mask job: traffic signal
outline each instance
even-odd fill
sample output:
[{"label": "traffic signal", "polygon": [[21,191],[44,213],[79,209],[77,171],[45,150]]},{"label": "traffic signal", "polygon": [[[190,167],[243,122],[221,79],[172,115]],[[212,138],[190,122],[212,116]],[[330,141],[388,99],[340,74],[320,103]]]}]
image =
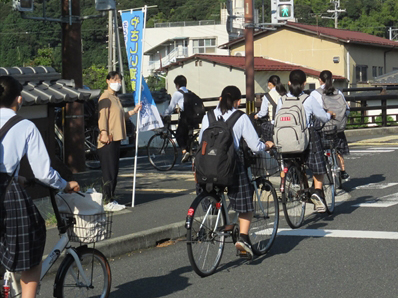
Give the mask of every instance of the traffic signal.
[{"label": "traffic signal", "polygon": [[32,0],[13,0],[13,8],[16,10],[26,12],[32,12],[34,7],[33,6],[34,1]]},{"label": "traffic signal", "polygon": [[293,0],[277,0],[277,17],[278,21],[284,21],[294,19],[294,5]]}]

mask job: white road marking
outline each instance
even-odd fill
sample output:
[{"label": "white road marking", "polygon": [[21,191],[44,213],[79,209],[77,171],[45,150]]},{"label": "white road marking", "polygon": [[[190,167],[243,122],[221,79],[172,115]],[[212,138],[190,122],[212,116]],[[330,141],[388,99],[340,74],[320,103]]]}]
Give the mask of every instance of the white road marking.
[{"label": "white road marking", "polygon": [[368,183],[370,184],[362,185],[352,188],[356,190],[361,189],[384,189],[393,186],[397,185],[398,183]]},{"label": "white road marking", "polygon": [[395,194],[392,194],[378,198],[374,200],[352,205],[352,207],[389,207],[398,204],[398,193],[393,193]]},{"label": "white road marking", "polygon": [[[129,160],[134,160],[135,157],[134,156],[132,157],[127,157],[121,158],[118,160],[122,161]],[[147,156],[138,156],[137,159],[149,158]]]},{"label": "white road marking", "polygon": [[395,151],[396,150],[388,149],[390,150],[378,149],[371,149],[365,150],[353,149],[351,150],[350,148],[350,153],[387,153]]},{"label": "white road marking", "polygon": [[278,229],[278,236],[289,236],[312,237],[322,237],[345,238],[349,238],[372,239],[381,239],[398,240],[398,232],[378,231],[373,231],[351,230],[334,230],[312,229],[297,229],[293,230],[289,229]]}]

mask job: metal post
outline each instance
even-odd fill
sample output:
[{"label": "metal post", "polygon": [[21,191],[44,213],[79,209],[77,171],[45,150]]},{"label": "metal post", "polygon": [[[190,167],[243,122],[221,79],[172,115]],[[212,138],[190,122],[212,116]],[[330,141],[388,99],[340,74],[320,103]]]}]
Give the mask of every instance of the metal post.
[{"label": "metal post", "polygon": [[112,47],[113,37],[113,20],[112,16],[113,12],[112,10],[109,10],[108,15],[109,15],[108,20],[108,72],[112,71],[112,59],[113,53],[112,54],[113,45]]},{"label": "metal post", "polygon": [[253,8],[253,0],[245,0],[244,5],[245,5],[244,9],[245,15],[245,60],[246,82],[246,112],[249,114],[254,112],[254,36],[253,38],[254,31]]},{"label": "metal post", "polygon": [[[85,167],[84,142],[84,107],[82,103],[76,101],[71,103],[67,103],[65,116],[64,133],[65,161],[73,173],[84,171]],[[62,23],[62,79],[73,79],[77,88],[83,87],[82,68],[82,54],[81,31],[81,22],[72,22],[71,24],[67,23]],[[71,9],[73,16],[80,17],[80,0],[71,0]],[[62,15],[63,19],[69,17],[69,0],[61,0]]]},{"label": "metal post", "polygon": [[124,73],[122,57],[121,53],[120,38],[118,27],[117,13],[115,8],[114,15],[115,33],[116,39],[116,43],[118,58],[119,70],[122,76],[122,93],[124,94],[126,93],[126,89],[124,77]]}]

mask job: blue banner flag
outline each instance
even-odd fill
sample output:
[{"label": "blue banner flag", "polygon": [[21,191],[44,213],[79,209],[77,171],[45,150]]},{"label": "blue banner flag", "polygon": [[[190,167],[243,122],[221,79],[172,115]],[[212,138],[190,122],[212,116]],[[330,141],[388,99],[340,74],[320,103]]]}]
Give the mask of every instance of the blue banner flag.
[{"label": "blue banner flag", "polygon": [[[134,100],[136,105],[141,99],[142,107],[140,114],[140,119],[138,127],[139,131],[146,131],[164,127],[159,113],[150,91],[142,75],[141,69],[143,56],[142,46],[143,44],[143,37],[145,25],[145,15],[142,10],[130,11],[123,11],[121,15],[124,38],[126,49],[132,89],[134,93]],[[141,89],[141,93],[137,91]]]}]

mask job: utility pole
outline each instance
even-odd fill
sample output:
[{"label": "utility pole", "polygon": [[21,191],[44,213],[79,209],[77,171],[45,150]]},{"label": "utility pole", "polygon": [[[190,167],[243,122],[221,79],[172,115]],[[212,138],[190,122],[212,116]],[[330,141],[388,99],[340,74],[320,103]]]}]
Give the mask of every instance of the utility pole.
[{"label": "utility pole", "polygon": [[334,3],[335,7],[334,10],[327,10],[328,13],[333,13],[332,17],[328,17],[324,16],[321,18],[330,19],[334,19],[335,21],[335,27],[337,30],[338,26],[338,18],[340,13],[346,12],[346,10],[344,9],[340,9],[340,0],[330,0],[331,3]]},{"label": "utility pole", "polygon": [[[62,31],[62,79],[75,80],[75,87],[80,89],[83,85],[82,70],[82,54],[81,31],[81,22],[76,20],[80,15],[80,0],[61,0],[62,18],[65,21],[61,23]],[[64,133],[65,161],[73,173],[80,172],[85,170],[84,137],[84,104],[76,101],[71,103],[66,104],[65,114]]]},{"label": "utility pole", "polygon": [[246,112],[249,114],[254,112],[254,104],[255,100],[254,95],[254,29],[253,6],[253,0],[245,0],[244,3],[245,25],[245,60],[246,82]]},{"label": "utility pole", "polygon": [[112,71],[113,69],[113,63],[112,59],[113,53],[112,55],[113,49],[113,18],[112,13],[113,15],[113,10],[109,10],[108,15],[108,72]]}]

